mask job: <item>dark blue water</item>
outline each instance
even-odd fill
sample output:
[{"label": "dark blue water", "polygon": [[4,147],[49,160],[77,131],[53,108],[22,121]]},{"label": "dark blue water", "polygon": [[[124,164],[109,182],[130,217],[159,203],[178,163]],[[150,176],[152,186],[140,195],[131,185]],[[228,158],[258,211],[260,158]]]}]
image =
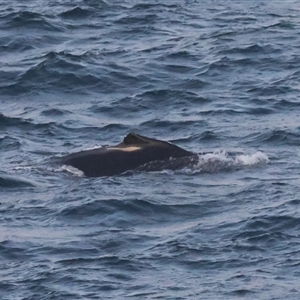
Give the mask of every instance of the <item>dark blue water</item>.
[{"label": "dark blue water", "polygon": [[[298,1],[214,1],[180,0],[174,1],[136,0],[14,1],[0,3],[0,299],[9,299],[285,299],[300,299],[300,293],[300,179],[299,175],[300,159],[300,100],[300,7]],[[174,171],[166,169],[158,172],[134,172],[130,175],[88,179],[52,162],[65,154],[101,145],[111,145],[121,142],[124,136],[131,131],[154,138],[171,141],[190,151],[212,153],[199,155],[199,164]]]}]

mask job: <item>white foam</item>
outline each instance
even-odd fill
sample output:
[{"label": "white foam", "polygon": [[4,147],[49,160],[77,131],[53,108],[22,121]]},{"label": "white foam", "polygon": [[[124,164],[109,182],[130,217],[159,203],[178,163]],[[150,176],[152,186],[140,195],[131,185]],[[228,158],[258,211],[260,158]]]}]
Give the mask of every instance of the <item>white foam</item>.
[{"label": "white foam", "polygon": [[84,151],[89,150],[93,150],[103,148],[103,146],[97,144],[93,146],[89,146],[83,150],[86,150]]},{"label": "white foam", "polygon": [[199,156],[199,159],[204,162],[208,162],[223,161],[230,161],[230,159],[228,157],[228,153],[226,151],[222,150],[217,150],[212,153],[210,153],[204,154]]},{"label": "white foam", "polygon": [[80,170],[72,166],[68,165],[64,165],[60,167],[59,170],[61,171],[65,171],[72,174],[80,177],[84,176],[84,173]]},{"label": "white foam", "polygon": [[269,162],[269,160],[268,156],[260,151],[257,152],[251,155],[238,155],[235,159],[236,164],[238,164],[248,166],[254,165],[265,164]]},{"label": "white foam", "polygon": [[267,164],[269,160],[268,156],[260,151],[250,155],[244,154],[233,155],[223,150],[218,150],[211,153],[199,155],[199,160],[197,164],[192,166],[191,170],[187,171],[193,173],[204,172],[213,173],[232,170],[241,168],[250,167],[258,167]]}]

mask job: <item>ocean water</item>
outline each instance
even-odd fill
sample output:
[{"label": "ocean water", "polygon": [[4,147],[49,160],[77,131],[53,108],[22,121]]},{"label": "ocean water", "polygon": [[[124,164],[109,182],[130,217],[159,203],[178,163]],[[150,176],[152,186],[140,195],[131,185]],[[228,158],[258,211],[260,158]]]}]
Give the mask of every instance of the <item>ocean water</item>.
[{"label": "ocean water", "polygon": [[[298,1],[130,0],[77,0],[73,1],[47,0],[0,2],[0,298],[5,300],[110,299],[300,299],[300,181],[299,177],[300,157],[299,93],[300,61],[300,5]],[[199,164],[178,170],[135,171],[131,174],[97,178],[87,178],[53,162],[60,156],[88,148],[119,143],[129,131],[172,142],[181,147],[199,154]]]}]

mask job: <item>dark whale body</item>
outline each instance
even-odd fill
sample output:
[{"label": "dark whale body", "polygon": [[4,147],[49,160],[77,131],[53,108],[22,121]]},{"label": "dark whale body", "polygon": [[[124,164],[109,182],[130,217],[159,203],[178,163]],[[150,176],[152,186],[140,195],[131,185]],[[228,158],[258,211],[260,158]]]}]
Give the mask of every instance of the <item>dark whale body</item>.
[{"label": "dark whale body", "polygon": [[157,161],[164,161],[170,158],[180,158],[184,157],[195,156],[195,154],[185,150],[171,143],[149,138],[134,133],[130,133],[122,140],[124,141],[115,146],[104,147],[71,154],[62,158],[62,164],[66,165],[70,165],[82,171],[87,176],[91,177],[110,176],[120,174],[130,170],[134,170],[146,164]]}]

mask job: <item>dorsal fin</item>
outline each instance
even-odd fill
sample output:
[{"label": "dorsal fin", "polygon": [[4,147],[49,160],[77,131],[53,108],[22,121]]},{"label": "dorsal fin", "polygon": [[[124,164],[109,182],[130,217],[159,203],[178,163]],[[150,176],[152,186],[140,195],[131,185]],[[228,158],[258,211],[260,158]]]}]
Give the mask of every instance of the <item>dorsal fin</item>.
[{"label": "dorsal fin", "polygon": [[146,138],[143,137],[137,134],[133,133],[130,133],[124,138],[123,143],[126,145],[130,145],[143,144],[147,144],[149,143]]}]

